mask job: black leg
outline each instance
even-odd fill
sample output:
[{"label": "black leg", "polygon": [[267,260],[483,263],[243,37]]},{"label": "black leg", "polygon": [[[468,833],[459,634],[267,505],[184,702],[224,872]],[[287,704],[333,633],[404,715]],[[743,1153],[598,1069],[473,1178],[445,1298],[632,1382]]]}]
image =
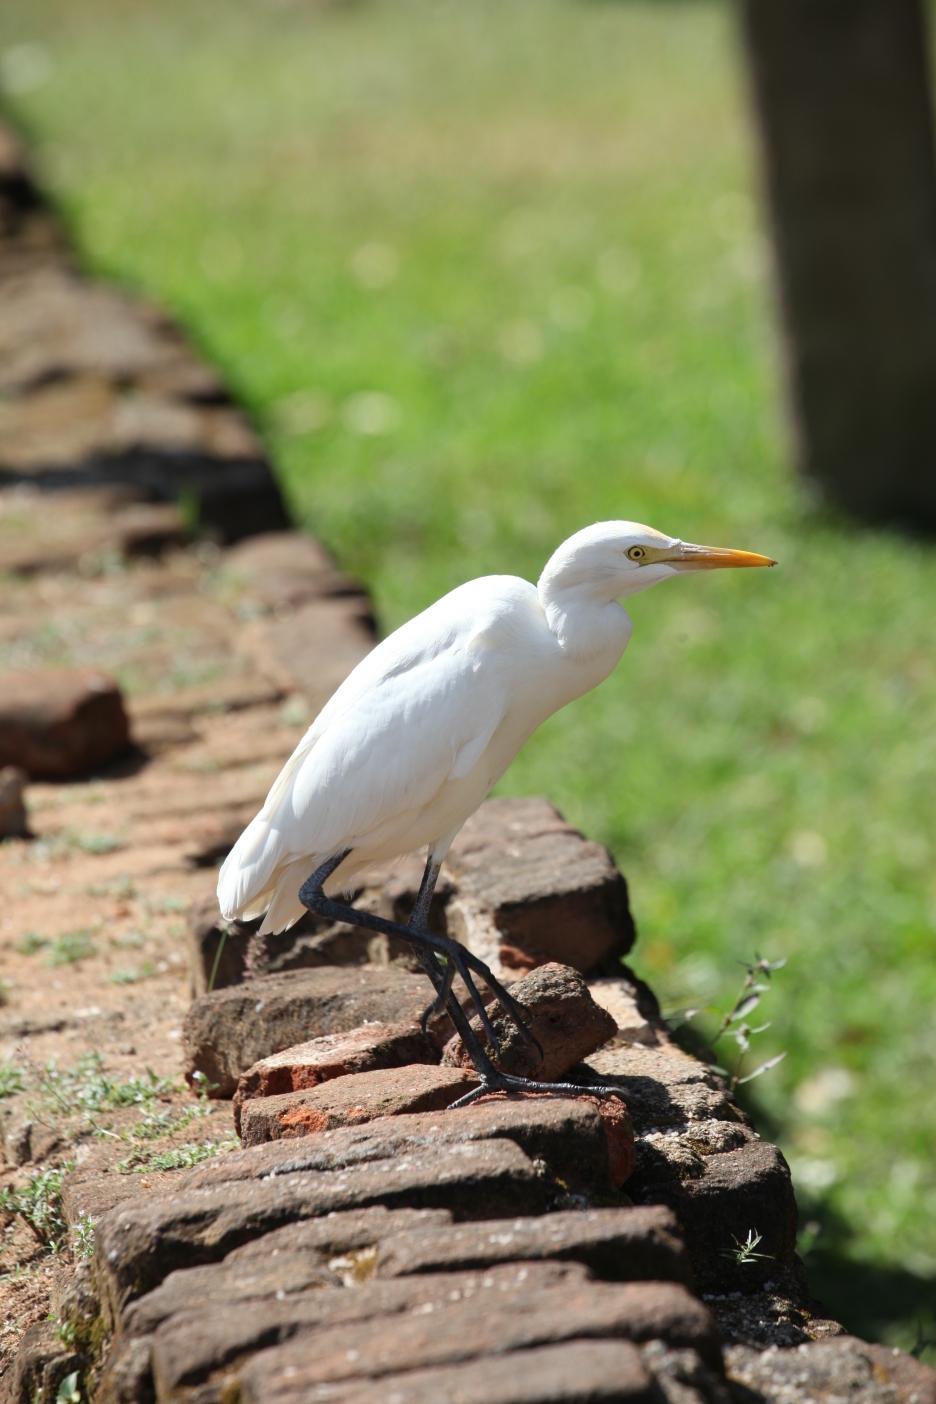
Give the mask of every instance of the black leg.
[{"label": "black leg", "polygon": [[[424,1016],[424,1022],[433,1011],[445,1007],[471,1058],[481,1084],[452,1105],[449,1110],[467,1105],[492,1091],[551,1093],[567,1096],[585,1093],[598,1097],[624,1096],[620,1088],[602,1086],[578,1087],[571,1084],[539,1082],[505,1073],[494,1066],[451,989],[455,973],[460,974],[473,1000],[491,1046],[499,1053],[497,1041],[485,1008],[469,971],[474,970],[489,986],[528,1041],[540,1046],[522,1019],[517,1005],[485,965],[456,941],[428,932],[428,915],[440,867],[430,855],[407,927],[335,902],[324,896],[323,884],[348,854],[349,850],[325,862],[300,889],[299,898],[307,908],[319,915],[402,937],[412,945],[418,960],[436,991],[437,999]],[[448,964],[443,971],[438,956],[444,956]]]},{"label": "black leg", "polygon": [[[489,1057],[472,1029],[452,991],[456,968],[454,960],[448,959],[444,971],[440,969],[438,957],[428,948],[415,944],[413,948],[437,992],[437,998],[424,1012],[421,1022],[425,1032],[429,1018],[448,1008],[451,1018],[451,1005],[458,1009],[457,1029],[464,1039],[466,1029],[470,1044],[469,1051],[480,1072],[479,1059],[493,1073],[495,1069]],[[428,916],[441,865],[429,856],[414,907],[407,924],[408,929],[416,935],[428,934]],[[487,1037],[496,1054],[500,1054],[499,1044],[475,985],[469,978],[467,986],[474,1002],[480,1013]]]},{"label": "black leg", "polygon": [[[413,909],[407,923],[408,928],[415,933],[428,930],[428,920],[431,903],[441,866],[430,856],[427,862]],[[425,1010],[421,1019],[422,1029],[426,1032],[429,1019],[444,1012],[455,976],[455,967],[453,962],[447,961],[444,970],[442,983],[439,987],[435,978],[430,976],[437,991],[437,997]],[[438,959],[433,954],[432,963],[435,970],[439,971]],[[428,975],[430,970],[424,965],[425,970]]]},{"label": "black leg", "polygon": [[[471,970],[479,975],[497,997],[526,1040],[538,1046],[523,1020],[519,1007],[485,964],[457,941],[430,933],[422,924],[419,930],[412,926],[405,927],[380,916],[333,901],[323,892],[324,883],[338,867],[351,850],[346,850],[323,863],[300,888],[299,899],[307,909],[319,916],[400,937],[413,945],[418,955],[420,949],[443,956],[465,982],[492,1047],[498,1046],[485,1006],[471,977]],[[428,911],[438,872],[427,883],[428,865],[417,901],[421,922]],[[446,977],[436,963],[440,980],[445,981]],[[432,980],[438,995],[442,987]]]}]

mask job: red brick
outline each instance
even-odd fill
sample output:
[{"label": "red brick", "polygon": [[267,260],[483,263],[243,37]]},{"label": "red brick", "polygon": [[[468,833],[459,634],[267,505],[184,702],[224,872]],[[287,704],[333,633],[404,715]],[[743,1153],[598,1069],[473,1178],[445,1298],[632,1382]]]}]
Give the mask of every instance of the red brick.
[{"label": "red brick", "polygon": [[[498,1005],[491,1008],[489,1014],[501,1047],[498,1064],[504,1071],[542,1081],[553,1081],[560,1078],[577,1064],[608,1042],[618,1031],[612,1016],[595,1002],[582,975],[572,967],[551,962],[534,970],[511,987],[510,994],[529,1014],[528,1025],[542,1047],[542,1054],[522,1037],[514,1022]],[[447,1043],[442,1059],[445,1066],[471,1067],[471,1059],[457,1034]],[[484,1042],[480,1020],[476,1017],[471,1024]]]},{"label": "red brick", "polygon": [[385,1068],[336,1078],[308,1090],[244,1101],[241,1107],[240,1134],[245,1145],[250,1146],[273,1140],[298,1137],[384,1117],[413,1113],[441,1111],[477,1085],[477,1078],[462,1070],[415,1064],[400,1068]]},{"label": "red brick", "polygon": [[265,1098],[313,1088],[326,1081],[381,1068],[397,1068],[414,1064],[434,1064],[439,1062],[439,1053],[434,1043],[415,1024],[371,1022],[338,1034],[325,1035],[294,1046],[260,1060],[241,1075],[234,1097],[235,1124],[240,1133],[241,1110],[245,1102],[255,1098]]},{"label": "red brick", "polygon": [[4,675],[0,713],[0,765],[19,765],[33,777],[66,778],[82,774],[125,750],[130,738],[128,721],[117,684],[103,672],[90,668],[10,673]]}]

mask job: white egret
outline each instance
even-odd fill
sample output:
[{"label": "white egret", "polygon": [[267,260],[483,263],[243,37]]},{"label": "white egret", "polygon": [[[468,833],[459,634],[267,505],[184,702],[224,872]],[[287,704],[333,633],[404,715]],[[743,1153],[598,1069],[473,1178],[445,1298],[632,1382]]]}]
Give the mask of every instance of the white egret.
[{"label": "white egret", "polygon": [[[614,521],[588,526],[559,545],[535,586],[516,576],[488,576],[471,581],[452,591],[384,640],[357,666],[321,711],[272,786],[262,810],[243,833],[221,868],[217,893],[224,918],[250,920],[265,914],[260,933],[279,932],[294,924],[304,911],[401,936],[410,942],[437,992],[436,1007],[446,1006],[475,1063],[483,1091],[543,1089],[549,1085],[507,1076],[493,1065],[450,989],[455,972],[462,975],[494,1050],[498,1047],[471,972],[480,975],[527,1034],[518,1007],[483,963],[457,942],[428,932],[429,905],[443,859],[457,833],[535,730],[549,716],[605,679],[618,663],[631,637],[632,622],[618,601],[678,573],[718,568],[774,565],[770,558],[747,552],[687,544],[637,523]],[[407,927],[334,901],[357,871],[423,848],[428,856],[419,895]]]}]

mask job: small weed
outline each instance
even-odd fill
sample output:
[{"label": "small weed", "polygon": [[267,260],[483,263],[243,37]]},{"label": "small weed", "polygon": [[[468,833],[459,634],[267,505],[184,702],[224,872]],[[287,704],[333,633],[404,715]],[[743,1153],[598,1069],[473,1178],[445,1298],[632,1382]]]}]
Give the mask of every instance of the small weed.
[{"label": "small weed", "polygon": [[197,774],[210,774],[219,770],[220,766],[218,761],[214,757],[208,756],[203,757],[196,757],[186,761],[181,762],[185,769]]},{"label": "small weed", "polygon": [[211,1092],[217,1090],[220,1084],[209,1081],[206,1074],[202,1071],[197,1069],[192,1074],[192,1081],[196,1086],[198,1093],[200,1104],[207,1109],[208,1098]]},{"label": "small weed", "polygon": [[129,1143],[159,1139],[175,1132],[193,1120],[203,1118],[212,1112],[208,1104],[207,1093],[202,1093],[196,1105],[189,1104],[181,1107],[177,1113],[172,1111],[158,1112],[150,1111],[137,1123],[120,1131],[120,1138]]},{"label": "small weed", "polygon": [[41,1067],[36,1077],[40,1096],[47,1105],[65,1115],[108,1111],[120,1107],[137,1105],[150,1108],[157,1099],[168,1097],[182,1089],[170,1079],[159,1077],[149,1069],[145,1078],[132,1078],[126,1082],[115,1082],[103,1073],[103,1058],[95,1051],[81,1057],[73,1069],[59,1070],[53,1061]]},{"label": "small weed", "polygon": [[89,1258],[93,1256],[94,1244],[94,1224],[90,1214],[82,1213],[73,1231],[72,1246],[76,1257]]},{"label": "small weed", "polygon": [[773,1256],[755,1251],[762,1240],[762,1235],[752,1229],[748,1232],[746,1240],[742,1243],[733,1235],[734,1248],[722,1253],[723,1257],[729,1258],[741,1266],[747,1265],[757,1260],[769,1260]]},{"label": "small weed", "polygon": [[96,948],[91,938],[91,933],[85,929],[64,933],[53,942],[46,958],[46,965],[54,967],[75,963],[93,956],[96,952]]},{"label": "small weed", "polygon": [[14,949],[22,955],[32,955],[45,948],[50,944],[47,939],[41,932],[31,931],[24,934],[20,941],[15,944]]},{"label": "small weed", "polygon": [[715,1071],[728,1078],[731,1091],[772,1069],[786,1057],[785,1051],[767,1060],[752,1071],[742,1076],[744,1060],[750,1048],[751,1038],[770,1029],[770,1022],[752,1028],[747,1022],[747,1017],[760,1004],[762,996],[769,991],[772,974],[786,965],[786,958],[771,962],[756,955],[753,962],[744,962],[746,975],[739,992],[730,1010],[725,1012],[711,1006],[686,1011],[684,1018],[687,1022],[702,1013],[717,1015],[720,1022],[710,1041],[713,1047],[723,1038],[733,1039],[738,1050],[731,1070],[712,1064]]},{"label": "small weed", "polygon": [[798,1232],[796,1250],[800,1257],[805,1260],[815,1247],[822,1233],[822,1225],[818,1220],[811,1219],[801,1226]]},{"label": "small weed", "polygon": [[7,982],[0,980],[0,1007],[4,1006],[9,1003],[11,988]]},{"label": "small weed", "polygon": [[0,1064],[0,1099],[13,1095],[24,1090],[24,1085],[22,1072],[15,1064],[9,1063]]},{"label": "small weed", "polygon": [[84,889],[87,894],[94,897],[114,896],[127,900],[137,897],[136,887],[130,876],[122,875],[116,879],[99,883],[88,884]]},{"label": "small weed", "polygon": [[70,829],[66,836],[69,846],[87,854],[97,855],[110,853],[126,846],[124,841],[112,835],[93,833],[85,833],[76,829]]},{"label": "small weed", "polygon": [[206,1159],[225,1153],[240,1144],[235,1139],[215,1142],[188,1143],[159,1152],[134,1151],[131,1155],[117,1165],[118,1172],[123,1174],[176,1169],[191,1167]]},{"label": "small weed", "polygon": [[111,944],[116,947],[121,948],[139,948],[145,945],[146,937],[142,932],[135,930],[126,931],[123,935],[112,940]]},{"label": "small weed", "polygon": [[222,929],[220,939],[215,954],[210,975],[207,986],[208,994],[213,991],[216,977],[222,954],[225,945],[228,931],[226,926]]},{"label": "small weed", "polygon": [[936,1347],[936,1328],[930,1327],[930,1334],[925,1334],[922,1320],[918,1318],[916,1322],[915,1339],[913,1345],[909,1347],[909,1352],[914,1358],[919,1359],[929,1350]]},{"label": "small weed", "polygon": [[70,1162],[65,1165],[32,1175],[24,1188],[17,1189],[7,1186],[0,1190],[0,1210],[18,1213],[29,1226],[40,1243],[53,1252],[59,1251],[68,1230],[61,1209],[61,1186],[64,1175],[75,1167]]},{"label": "small weed", "polygon": [[156,972],[154,966],[149,962],[144,962],[139,968],[120,968],[109,977],[109,983],[118,985],[135,983],[153,976]]},{"label": "small weed", "polygon": [[197,491],[190,487],[182,489],[177,499],[177,503],[180,519],[187,537],[193,539],[198,536],[201,510],[201,499]]},{"label": "small weed", "polygon": [[64,1378],[60,1384],[56,1398],[56,1404],[81,1404],[81,1395],[79,1385],[79,1375],[76,1370]]}]

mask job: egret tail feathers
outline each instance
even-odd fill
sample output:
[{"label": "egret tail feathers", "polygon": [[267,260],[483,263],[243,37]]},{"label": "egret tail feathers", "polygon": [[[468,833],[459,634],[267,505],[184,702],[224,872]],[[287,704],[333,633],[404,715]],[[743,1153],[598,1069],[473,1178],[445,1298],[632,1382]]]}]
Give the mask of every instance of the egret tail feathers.
[{"label": "egret tail feathers", "polygon": [[278,872],[276,885],[264,920],[260,928],[259,935],[274,934],[289,929],[303,916],[306,910],[298,896],[300,888],[316,869],[320,860],[315,858],[301,857],[284,865]]},{"label": "egret tail feathers", "polygon": [[265,909],[267,904],[263,899],[270,896],[277,884],[277,870],[292,856],[285,852],[285,844],[281,832],[272,828],[261,813],[250,822],[226,858],[220,870],[217,890],[220,909],[226,920],[249,919]]}]

